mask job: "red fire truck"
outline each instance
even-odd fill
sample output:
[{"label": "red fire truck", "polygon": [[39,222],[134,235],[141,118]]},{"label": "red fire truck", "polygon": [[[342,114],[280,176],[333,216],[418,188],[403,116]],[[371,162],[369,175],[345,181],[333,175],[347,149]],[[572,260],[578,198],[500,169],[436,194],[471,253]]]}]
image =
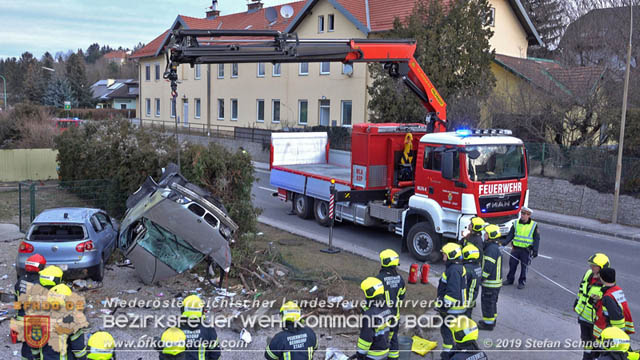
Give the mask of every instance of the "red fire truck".
[{"label": "red fire truck", "polygon": [[270,31],[177,30],[172,33],[174,41],[165,77],[172,81],[172,93],[176,96],[177,67],[181,63],[271,62],[276,63],[338,61],[345,63],[360,62],[382,62],[391,76],[400,78],[421,100],[430,113],[425,123],[406,124],[390,123],[353,125],[351,152],[331,151],[326,133],[285,132],[272,134],[270,161],[271,170],[270,183],[278,189],[279,199],[292,202],[293,210],[302,218],[314,218],[322,225],[329,225],[328,206],[331,180],[335,180],[337,191],[335,219],[367,226],[382,226],[402,237],[403,245],[417,260],[436,261],[440,258],[439,249],[446,239],[459,239],[473,217],[477,215],[499,226],[505,234],[521,208],[528,203],[528,167],[524,144],[507,130],[491,129],[463,129],[451,132],[446,131],[446,104],[414,58],[416,43],[411,40],[351,40],[298,39],[296,35]]}]

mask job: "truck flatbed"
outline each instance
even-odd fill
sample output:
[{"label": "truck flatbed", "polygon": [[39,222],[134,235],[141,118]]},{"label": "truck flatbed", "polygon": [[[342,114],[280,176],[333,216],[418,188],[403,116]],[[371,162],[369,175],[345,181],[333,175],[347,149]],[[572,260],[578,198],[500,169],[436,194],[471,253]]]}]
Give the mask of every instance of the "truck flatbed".
[{"label": "truck flatbed", "polygon": [[339,183],[347,185],[351,182],[351,170],[349,167],[345,167],[333,164],[320,163],[318,164],[307,164],[285,165],[274,166],[274,168],[280,169],[282,170],[304,175],[309,176],[311,175],[319,179],[327,180],[334,179]]}]

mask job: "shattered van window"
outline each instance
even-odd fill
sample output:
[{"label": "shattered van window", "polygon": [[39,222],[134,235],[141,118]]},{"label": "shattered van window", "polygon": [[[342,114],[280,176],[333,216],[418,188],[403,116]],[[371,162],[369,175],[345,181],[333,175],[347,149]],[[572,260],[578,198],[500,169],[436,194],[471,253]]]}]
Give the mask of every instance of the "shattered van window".
[{"label": "shattered van window", "polygon": [[192,246],[182,239],[145,218],[144,222],[147,232],[138,243],[141,246],[155,257],[177,272],[180,273],[190,269],[206,256],[196,250]]}]

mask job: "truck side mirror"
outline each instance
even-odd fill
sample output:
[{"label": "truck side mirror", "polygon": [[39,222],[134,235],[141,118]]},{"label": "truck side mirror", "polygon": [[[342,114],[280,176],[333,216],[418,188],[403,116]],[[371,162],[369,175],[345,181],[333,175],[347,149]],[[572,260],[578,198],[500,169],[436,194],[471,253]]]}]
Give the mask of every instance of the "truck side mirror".
[{"label": "truck side mirror", "polygon": [[454,157],[454,152],[450,151],[446,151],[442,153],[442,174],[443,178],[448,179],[452,179],[453,177],[453,169],[454,163],[453,165]]}]

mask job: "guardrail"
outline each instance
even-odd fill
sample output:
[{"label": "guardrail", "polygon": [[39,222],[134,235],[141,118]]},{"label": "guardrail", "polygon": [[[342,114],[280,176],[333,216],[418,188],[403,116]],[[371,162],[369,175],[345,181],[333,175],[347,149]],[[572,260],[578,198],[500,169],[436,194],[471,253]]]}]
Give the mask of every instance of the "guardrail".
[{"label": "guardrail", "polygon": [[[270,143],[271,135],[272,131],[270,130],[256,128],[238,127],[228,125],[214,124],[209,125],[201,123],[180,123],[177,127],[178,133],[182,134],[230,139],[241,140],[260,143]],[[130,119],[131,123],[137,126],[145,127],[149,127],[163,131],[172,133],[176,131],[176,122],[172,121],[139,119]]]}]

